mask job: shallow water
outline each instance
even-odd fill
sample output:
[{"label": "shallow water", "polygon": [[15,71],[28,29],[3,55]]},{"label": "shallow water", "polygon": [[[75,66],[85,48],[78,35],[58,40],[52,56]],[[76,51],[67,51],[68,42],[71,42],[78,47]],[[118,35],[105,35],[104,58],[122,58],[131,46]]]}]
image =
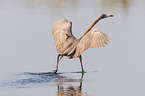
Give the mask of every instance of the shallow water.
[{"label": "shallow water", "polygon": [[[82,92],[83,80],[83,78],[84,74],[80,73],[70,73],[72,72],[58,73],[57,74],[50,72],[36,73],[24,72],[26,73],[21,73],[5,74],[6,79],[1,80],[0,87],[1,92],[0,95],[3,96],[36,96],[39,94],[41,94],[45,96],[49,95],[53,95],[52,96],[56,94],[58,96],[83,96],[87,93]],[[51,90],[51,88],[55,88],[56,89]],[[8,77],[12,77],[10,78],[8,80]],[[37,91],[37,90],[39,90],[38,94]],[[47,89],[48,91],[45,90]],[[1,77],[3,77],[2,75]],[[22,90],[22,94],[21,92]],[[35,90],[36,92],[34,92]],[[32,91],[29,91],[30,90]],[[45,91],[47,92],[44,92]]]},{"label": "shallow water", "polygon": [[[141,96],[145,95],[144,89],[145,89],[145,44],[144,46],[145,40],[145,27],[144,29],[145,21],[144,17],[145,13],[145,0],[76,0],[0,0],[0,46],[0,96],[41,96],[39,95],[48,96],[57,96],[72,94],[78,94],[84,96]],[[77,59],[71,59],[63,58],[59,64],[59,74],[55,74],[51,73],[55,68],[56,64],[56,60],[57,54],[52,36],[51,30],[54,22],[63,17],[67,18],[68,20],[72,21],[73,26],[72,30],[75,37],[79,38],[97,17],[102,13],[111,14],[115,17],[105,19],[99,22],[94,28],[100,28],[102,32],[106,33],[110,37],[112,38],[111,42],[104,48],[98,48],[90,49],[86,51],[82,54],[84,68],[87,73],[83,75],[80,73],[73,73],[81,70],[79,60]],[[44,72],[48,74],[39,74]],[[38,74],[31,74],[33,73],[40,73]]]}]

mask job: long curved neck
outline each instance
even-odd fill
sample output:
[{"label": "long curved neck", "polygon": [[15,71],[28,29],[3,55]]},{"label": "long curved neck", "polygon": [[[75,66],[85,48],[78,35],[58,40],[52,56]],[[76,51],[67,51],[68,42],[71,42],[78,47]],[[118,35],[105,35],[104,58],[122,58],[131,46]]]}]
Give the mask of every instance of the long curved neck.
[{"label": "long curved neck", "polygon": [[85,32],[79,39],[79,40],[83,38],[92,28],[96,23],[102,19],[102,15],[100,15],[91,25]]}]

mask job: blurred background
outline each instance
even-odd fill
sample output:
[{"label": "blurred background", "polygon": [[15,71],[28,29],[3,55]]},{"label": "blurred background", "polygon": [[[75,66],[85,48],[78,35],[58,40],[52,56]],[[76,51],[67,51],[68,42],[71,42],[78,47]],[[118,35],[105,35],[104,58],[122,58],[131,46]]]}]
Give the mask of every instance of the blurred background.
[{"label": "blurred background", "polygon": [[[144,46],[145,40],[145,18],[144,20],[145,12],[145,0],[0,0],[0,59],[0,73],[2,78],[8,79],[9,76],[3,74],[29,72],[50,72],[55,69],[56,63],[57,53],[53,39],[52,34],[52,27],[54,23],[58,20],[63,17],[72,22],[72,30],[75,37],[79,38],[99,15],[103,13],[108,14],[113,14],[115,17],[101,20],[94,28],[100,28],[102,32],[106,33],[112,40],[106,47],[90,49],[86,51],[82,54],[84,68],[87,73],[84,76],[83,80],[84,80],[82,88],[84,88],[83,92],[89,94],[88,96],[99,96],[97,95],[106,96],[136,96],[145,94],[144,90],[145,88],[145,44]],[[59,72],[75,72],[81,70],[79,60],[77,59],[71,59],[63,58],[59,64]],[[56,94],[56,90],[50,92]],[[16,95],[8,95],[11,96],[18,96]],[[49,95],[50,94],[46,94],[42,96]]]}]

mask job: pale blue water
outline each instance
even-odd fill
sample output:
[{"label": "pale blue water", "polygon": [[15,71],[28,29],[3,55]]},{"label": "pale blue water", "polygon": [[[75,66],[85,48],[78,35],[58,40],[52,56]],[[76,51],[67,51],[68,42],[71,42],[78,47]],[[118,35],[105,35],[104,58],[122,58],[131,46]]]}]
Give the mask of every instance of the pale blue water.
[{"label": "pale blue water", "polygon": [[[145,27],[144,29],[145,21],[144,17],[145,13],[145,0],[76,0],[0,0],[0,59],[0,96],[41,96],[39,95],[48,96],[61,96],[71,94],[78,94],[84,96],[141,96],[145,95],[144,89],[145,89],[145,44],[144,46],[145,40]],[[59,72],[64,74],[29,74],[34,73],[51,72],[55,69],[57,53],[55,47],[52,35],[52,27],[54,22],[63,17],[67,18],[68,20],[72,21],[73,26],[72,30],[75,37],[79,38],[97,17],[102,13],[111,14],[115,17],[105,19],[99,22],[94,28],[100,28],[102,32],[106,33],[110,37],[112,38],[111,42],[104,48],[98,48],[90,49],[86,51],[82,54],[84,68],[86,72],[82,77],[82,73],[73,73],[81,70],[79,60],[75,59],[70,60],[64,57],[59,64]]]}]

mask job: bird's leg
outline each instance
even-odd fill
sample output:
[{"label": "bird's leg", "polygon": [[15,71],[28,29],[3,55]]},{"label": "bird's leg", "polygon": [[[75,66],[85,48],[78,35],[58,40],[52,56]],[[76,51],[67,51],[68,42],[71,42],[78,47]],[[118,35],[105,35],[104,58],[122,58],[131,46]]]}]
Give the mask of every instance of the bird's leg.
[{"label": "bird's leg", "polygon": [[[57,66],[56,66],[56,70],[53,71],[55,73],[57,73],[58,70],[58,64],[62,58],[63,56],[62,54],[58,54],[58,57],[57,57]],[[61,57],[60,56],[61,56]],[[60,58],[59,57],[60,57]]]},{"label": "bird's leg", "polygon": [[82,60],[82,56],[80,54],[79,59],[81,64],[82,72],[83,74],[85,72],[83,68]]}]

